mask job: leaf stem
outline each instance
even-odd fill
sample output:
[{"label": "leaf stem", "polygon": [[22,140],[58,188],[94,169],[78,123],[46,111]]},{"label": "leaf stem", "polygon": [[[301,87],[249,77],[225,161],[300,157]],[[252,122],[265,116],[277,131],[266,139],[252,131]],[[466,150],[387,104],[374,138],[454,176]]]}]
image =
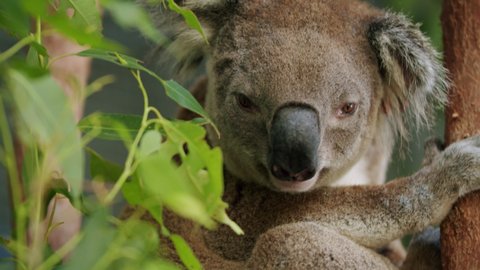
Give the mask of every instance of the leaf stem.
[{"label": "leaf stem", "polygon": [[35,41],[35,36],[33,35],[29,35],[20,40],[11,47],[4,52],[0,54],[0,63],[1,63],[5,61],[14,55],[25,46],[29,45],[30,43]]},{"label": "leaf stem", "polygon": [[110,204],[121,189],[124,184],[128,178],[133,172],[132,167],[134,162],[134,158],[141,139],[148,126],[148,122],[149,102],[147,92],[144,86],[140,75],[140,71],[136,70],[131,72],[137,81],[143,97],[144,105],[144,113],[143,111],[141,126],[132,144],[127,157],[125,164],[124,170],[112,189],[108,194],[105,200],[105,204]]},{"label": "leaf stem", "polygon": [[41,270],[46,270],[54,268],[60,261],[76,247],[82,238],[83,236],[82,234],[78,234],[71,238],[71,239],[48,258],[36,269]]},{"label": "leaf stem", "polygon": [[77,53],[67,53],[51,58],[48,62],[46,68],[50,68],[51,65],[55,62],[64,58],[72,56],[77,55]]},{"label": "leaf stem", "polygon": [[[12,229],[12,238],[17,240],[15,242],[16,245],[15,250],[22,250],[22,248],[26,246],[26,233],[25,226],[26,218],[22,203],[22,190],[21,181],[17,167],[15,156],[15,151],[11,134],[7,118],[6,117],[6,111],[4,107],[2,98],[0,95],[0,127],[5,154],[4,158],[5,160],[5,166],[8,172],[9,177],[11,200],[12,198],[12,208],[15,222],[14,223],[15,228]],[[18,261],[25,262],[25,254],[17,253]]]},{"label": "leaf stem", "polygon": [[44,239],[46,241],[48,241],[48,237],[51,230],[52,225],[53,223],[53,219],[55,214],[57,202],[58,197],[56,195],[53,200],[53,205],[51,209],[53,209],[52,210],[49,217],[48,218],[47,229],[45,230]]},{"label": "leaf stem", "polygon": [[[38,18],[37,16],[36,21],[36,25],[35,40],[37,43],[41,45],[42,43],[42,22],[39,16]],[[40,65],[42,67],[44,67],[44,58],[43,56],[39,54],[38,56]]]}]

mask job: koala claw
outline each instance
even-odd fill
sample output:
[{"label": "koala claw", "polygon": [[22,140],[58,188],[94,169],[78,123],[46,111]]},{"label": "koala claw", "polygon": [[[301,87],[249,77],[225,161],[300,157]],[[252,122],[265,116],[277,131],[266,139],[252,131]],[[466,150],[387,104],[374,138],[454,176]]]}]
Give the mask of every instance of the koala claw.
[{"label": "koala claw", "polygon": [[477,160],[480,156],[480,135],[477,135],[454,143],[445,149],[445,153],[449,156],[463,156],[465,155],[470,156],[475,160]]},{"label": "koala claw", "polygon": [[[442,178],[454,179],[460,186],[460,196],[475,190],[480,189],[480,135],[479,135],[454,143],[445,149],[442,155],[438,156],[437,165],[442,175],[439,176]],[[459,183],[456,179],[461,179],[467,182]]]}]

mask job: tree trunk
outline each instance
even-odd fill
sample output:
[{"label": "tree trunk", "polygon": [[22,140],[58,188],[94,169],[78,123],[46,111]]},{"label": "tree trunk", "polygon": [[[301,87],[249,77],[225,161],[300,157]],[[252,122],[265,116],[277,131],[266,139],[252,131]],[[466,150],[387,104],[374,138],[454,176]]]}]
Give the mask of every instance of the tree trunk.
[{"label": "tree trunk", "polygon": [[[449,91],[449,105],[446,111],[446,140],[448,144],[480,133],[480,0],[444,0],[442,23],[446,66],[450,72],[453,85]],[[467,195],[458,201],[449,215],[441,225],[442,237],[441,243],[443,268],[448,270],[457,269],[480,269],[480,192]]]}]

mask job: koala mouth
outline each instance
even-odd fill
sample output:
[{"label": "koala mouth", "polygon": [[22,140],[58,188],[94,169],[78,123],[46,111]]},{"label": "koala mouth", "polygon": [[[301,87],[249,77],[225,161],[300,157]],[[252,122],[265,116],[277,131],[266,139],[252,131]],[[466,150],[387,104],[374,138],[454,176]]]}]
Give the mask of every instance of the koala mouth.
[{"label": "koala mouth", "polygon": [[317,182],[317,181],[321,176],[322,175],[324,170],[318,170],[312,177],[306,180],[291,180],[287,181],[285,180],[281,180],[273,176],[271,178],[271,182],[275,188],[279,190],[279,191],[293,193],[299,193],[309,191]]}]

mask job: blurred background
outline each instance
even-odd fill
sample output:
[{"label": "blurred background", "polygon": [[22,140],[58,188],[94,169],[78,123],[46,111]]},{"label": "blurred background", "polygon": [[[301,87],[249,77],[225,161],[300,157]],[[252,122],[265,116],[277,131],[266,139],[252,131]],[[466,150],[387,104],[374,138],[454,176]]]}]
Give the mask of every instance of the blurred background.
[{"label": "blurred background", "polygon": [[[130,73],[125,69],[100,61],[93,61],[91,80],[110,74],[115,76],[115,83],[106,87],[101,91],[91,96],[87,101],[85,115],[98,111],[113,113],[140,114],[143,112],[142,105],[142,99],[136,83]],[[369,0],[372,4],[392,11],[404,13],[415,21],[421,23],[421,28],[432,40],[436,48],[442,51],[440,22],[441,6],[441,0]],[[443,112],[439,110],[436,125],[430,130],[414,130],[409,144],[403,147],[401,153],[397,150],[392,160],[388,175],[388,179],[411,174],[419,168],[423,154],[422,145],[426,138],[433,136],[443,138],[443,131],[444,127]],[[117,41],[129,49],[128,54],[140,59],[144,59],[147,66],[161,74],[162,78],[168,79],[172,75],[167,73],[168,67],[160,66],[150,59],[154,45],[149,43],[136,32],[125,30],[114,24],[107,14],[104,18],[104,33],[106,37]],[[177,107],[165,96],[161,84],[144,75],[145,88],[149,91],[150,102],[159,109],[166,117],[174,117]],[[10,220],[8,187],[6,182],[7,178],[4,168],[0,164],[0,236],[7,236],[10,232]],[[121,143],[96,140],[90,146],[107,158],[118,163],[122,163],[126,156],[126,151]],[[16,42],[0,31],[0,51],[4,51]],[[0,247],[0,258],[5,257],[6,253]],[[192,80],[182,83],[187,87],[191,86]]]}]

